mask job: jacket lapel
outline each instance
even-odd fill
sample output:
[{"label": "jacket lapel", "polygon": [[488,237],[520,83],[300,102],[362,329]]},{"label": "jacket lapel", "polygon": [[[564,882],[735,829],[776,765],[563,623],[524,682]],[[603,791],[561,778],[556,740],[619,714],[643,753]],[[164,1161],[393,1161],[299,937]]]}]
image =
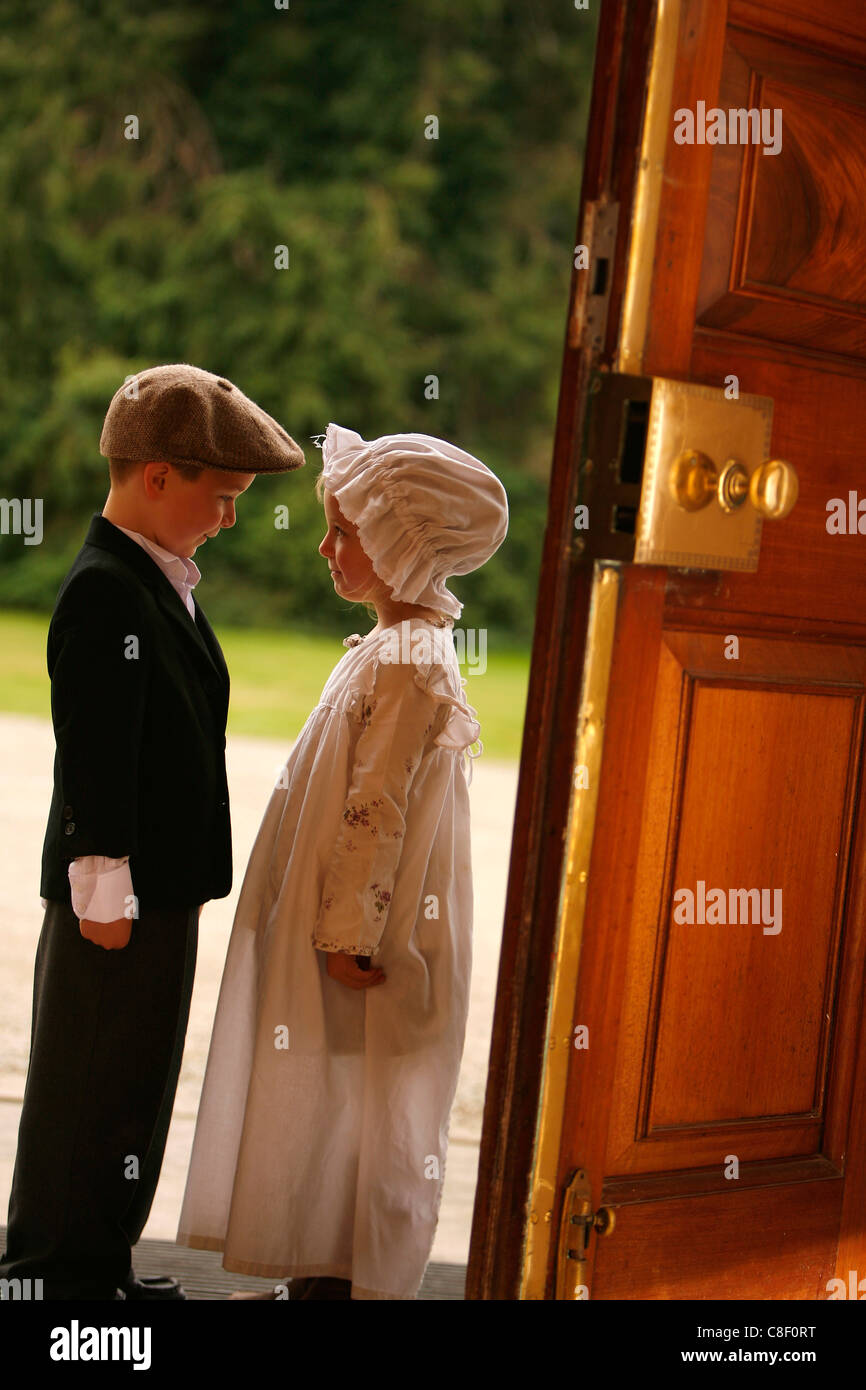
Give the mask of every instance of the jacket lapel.
[{"label": "jacket lapel", "polygon": [[193,592],[192,597],[196,615],[195,621],[193,625],[206,647],[211,660],[228,688],[229,682],[229,674],[221,648],[209,622],[199,605]]},{"label": "jacket lapel", "polygon": [[227,668],[213,631],[193,595],[193,600],[196,616],[194,620],[175,589],[159,566],[143,548],[97,512],[93,515],[85,543],[108,551],[122,560],[153,593],[166,617],[181,627],[187,639],[192,643],[212,674],[216,674],[227,689],[229,680]]}]

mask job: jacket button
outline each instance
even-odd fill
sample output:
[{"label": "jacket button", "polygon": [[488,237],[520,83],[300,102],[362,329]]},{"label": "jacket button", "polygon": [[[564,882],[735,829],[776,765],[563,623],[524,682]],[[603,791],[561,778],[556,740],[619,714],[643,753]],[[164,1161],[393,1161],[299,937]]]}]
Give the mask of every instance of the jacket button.
[{"label": "jacket button", "polygon": [[68,835],[74,834],[76,830],[76,826],[74,821],[70,821],[65,825],[64,830],[65,834]]},{"label": "jacket button", "polygon": [[67,805],[63,807],[62,814],[64,820],[70,820],[74,817],[74,812],[72,807]]}]

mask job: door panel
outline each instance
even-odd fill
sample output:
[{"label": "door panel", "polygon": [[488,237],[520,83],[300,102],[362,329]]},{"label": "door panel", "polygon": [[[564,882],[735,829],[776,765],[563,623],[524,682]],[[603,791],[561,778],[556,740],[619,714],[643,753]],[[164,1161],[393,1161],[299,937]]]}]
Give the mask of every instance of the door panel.
[{"label": "door panel", "polygon": [[862,735],[862,688],[845,682],[866,678],[866,653],[744,637],[736,681],[723,654],[724,636],[666,632],[660,657],[635,905],[623,1024],[623,1085],[616,1090],[608,1151],[608,1173],[646,1172],[719,1163],[732,1151],[749,1160],[815,1152],[824,1122],[829,1058],[836,1026],[849,1033],[856,1019],[838,1019],[835,992],[844,894]]},{"label": "door panel", "polygon": [[866,346],[866,271],[859,242],[864,192],[862,165],[850,159],[850,149],[866,148],[866,96],[862,67],[738,28],[728,27],[717,105],[722,109],[782,111],[780,150],[768,156],[755,143],[714,145],[701,282],[696,304],[699,325],[733,329],[777,342],[860,355]]},{"label": "door panel", "polygon": [[[734,681],[722,652],[723,637],[667,632],[660,659],[652,735],[653,754],[647,787],[623,1014],[620,1068],[624,1081],[615,1091],[606,1166],[608,1175],[719,1167],[734,1153],[741,1163],[818,1153],[834,1102],[847,1114],[851,1076],[834,1076],[830,1063],[836,1037],[855,1035],[859,1013],[845,1017],[836,993],[862,734],[862,687],[846,683],[866,677],[866,656],[862,651],[744,639],[740,680]],[[862,969],[861,958],[844,961],[844,970]]]},{"label": "door panel", "polygon": [[[617,1226],[612,1239],[599,1242],[592,1287],[593,1299],[635,1299],[637,1287],[641,1298],[694,1300],[815,1299],[833,1275],[833,1258],[826,1253],[825,1231],[839,1226],[840,1190],[827,1183],[815,1182],[792,1190],[785,1187],[739,1191],[722,1204],[711,1195],[655,1202],[653,1224],[646,1223],[638,1206],[623,1206],[617,1209]],[[662,1263],[658,1258],[661,1232],[667,1255]]]}]

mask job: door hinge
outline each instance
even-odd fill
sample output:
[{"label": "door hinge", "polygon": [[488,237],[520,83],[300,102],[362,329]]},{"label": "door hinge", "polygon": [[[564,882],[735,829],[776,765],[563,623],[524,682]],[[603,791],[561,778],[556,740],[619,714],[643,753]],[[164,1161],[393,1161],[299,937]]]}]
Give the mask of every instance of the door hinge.
[{"label": "door hinge", "polygon": [[596,1213],[592,1211],[590,1182],[586,1170],[578,1169],[572,1175],[565,1189],[561,1219],[556,1277],[555,1299],[569,1301],[588,1299],[589,1294],[586,1280],[588,1244],[593,1229],[600,1235],[609,1235],[616,1229],[615,1209],[602,1206]]},{"label": "door hinge", "polygon": [[618,202],[596,200],[586,203],[583,226],[583,241],[575,247],[575,268],[584,274],[578,279],[568,329],[569,346],[576,348],[587,348],[596,356],[602,351],[606,332],[619,208]]}]

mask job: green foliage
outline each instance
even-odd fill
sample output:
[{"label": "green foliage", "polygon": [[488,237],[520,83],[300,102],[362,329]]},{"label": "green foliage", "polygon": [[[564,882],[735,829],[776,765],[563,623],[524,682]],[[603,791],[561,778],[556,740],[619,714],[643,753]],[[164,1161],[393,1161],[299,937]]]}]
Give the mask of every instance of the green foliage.
[{"label": "green foliage", "polygon": [[[218,625],[218,636],[232,676],[228,734],[295,739],[313,708],[332,669],[344,652],[339,635],[299,635],[297,631]],[[529,659],[527,651],[510,651],[501,644],[488,642],[485,651],[486,669],[480,669],[481,645],[467,642],[468,659],[461,669],[467,683],[465,692],[481,723],[484,752],[489,758],[513,760],[519,758],[528,680]],[[5,656],[0,671],[0,711],[50,718],[50,684],[46,669],[46,641],[49,616],[19,611],[0,613],[0,648]]]},{"label": "green foliage", "polygon": [[[466,622],[485,623],[524,642],[531,635],[573,243],[595,20],[573,9],[506,0],[426,0],[424,5],[365,0],[323,0],[279,10],[259,0],[214,5],[195,0],[133,8],[122,1],[7,0],[0,43],[0,202],[4,208],[0,286],[0,419],[5,495],[44,498],[44,545],[24,548],[19,538],[0,536],[0,571],[6,604],[49,606],[93,512],[102,510],[108,466],[97,450],[107,402],[124,377],[156,362],[189,361],[230,377],[284,424],[307,451],[308,469],[284,479],[258,479],[239,507],[237,530],[202,549],[202,599],[210,615],[224,622],[297,623],[343,630],[349,606],[336,601],[318,547],[323,525],[312,487],[320,456],[309,440],[333,419],[367,436],[412,429],[452,439],[487,462],[505,483],[511,506],[510,536],[488,567],[452,585],[467,605]],[[289,532],[274,530],[272,508],[282,502],[291,508]],[[425,399],[425,379],[439,377],[439,399]],[[278,246],[289,248],[289,270],[274,268]],[[139,139],[124,136],[129,115],[139,118]],[[439,120],[439,139],[424,138],[429,116]]]}]

